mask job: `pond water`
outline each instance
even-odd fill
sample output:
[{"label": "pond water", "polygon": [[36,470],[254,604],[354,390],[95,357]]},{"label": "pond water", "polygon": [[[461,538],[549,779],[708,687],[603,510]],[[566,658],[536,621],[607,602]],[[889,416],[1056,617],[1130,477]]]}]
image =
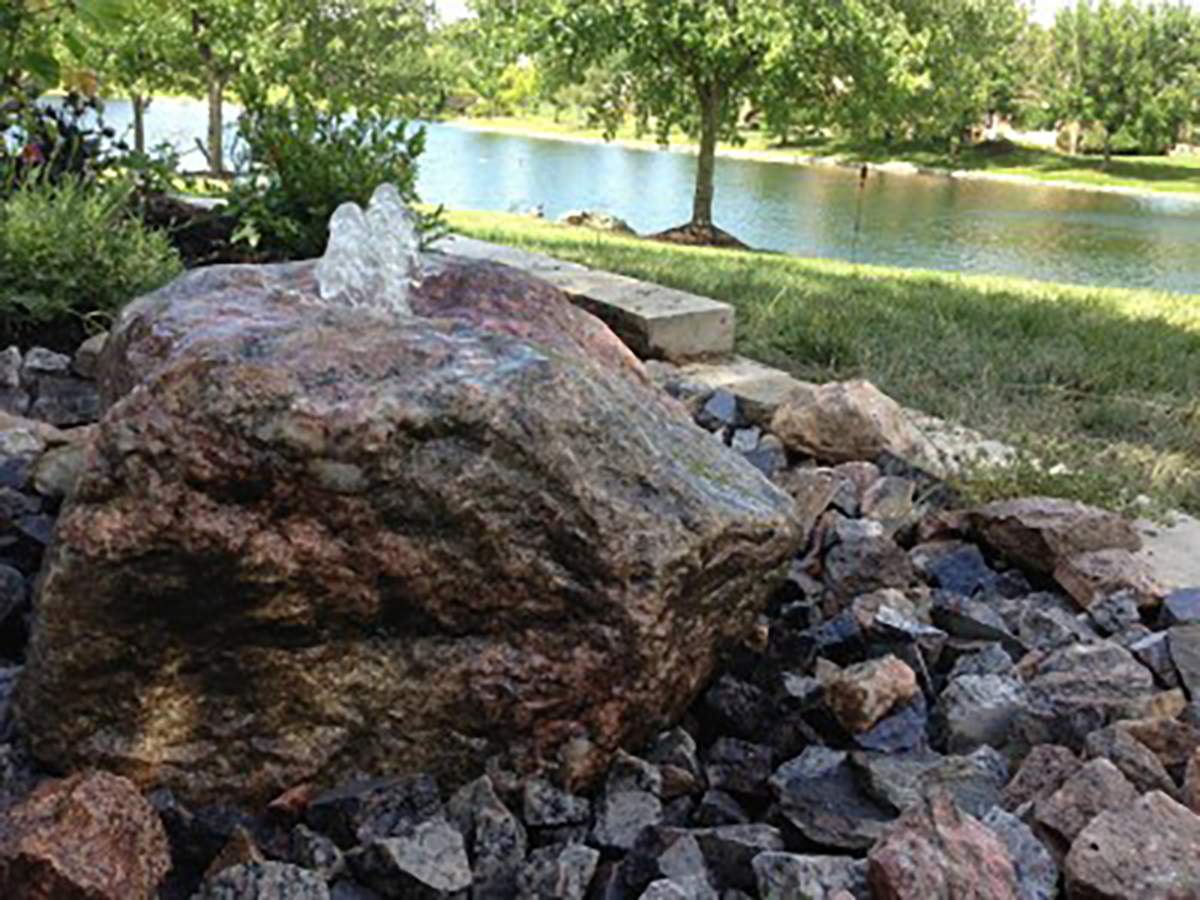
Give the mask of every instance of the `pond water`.
[{"label": "pond water", "polygon": [[[856,171],[721,158],[717,164],[716,217],[719,224],[753,246],[796,254],[897,266],[1018,275],[1043,280],[1200,293],[1200,201],[1166,195],[1139,197],[1045,187],[896,174],[873,174],[861,191]],[[447,124],[432,124],[418,183],[422,199],[454,208],[515,211],[541,205],[551,219],[571,209],[595,209],[621,216],[640,232],[654,232],[682,223],[689,217],[695,160],[691,155],[489,133]],[[150,143],[167,140],[190,149],[205,132],[205,106],[193,101],[160,99],[153,104],[147,123]],[[106,117],[120,130],[131,118],[127,102],[109,101]],[[185,161],[195,167],[204,161],[194,149]]]}]

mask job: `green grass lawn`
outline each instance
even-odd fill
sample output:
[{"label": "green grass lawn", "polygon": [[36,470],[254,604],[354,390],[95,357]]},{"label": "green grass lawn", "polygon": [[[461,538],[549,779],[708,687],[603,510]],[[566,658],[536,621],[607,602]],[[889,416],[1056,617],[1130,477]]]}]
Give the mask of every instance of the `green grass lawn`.
[{"label": "green grass lawn", "polygon": [[[774,255],[677,247],[596,233],[509,215],[455,211],[448,216],[453,229],[475,237],[531,248],[567,259],[723,300],[737,307],[738,351],[811,380],[830,380],[864,376],[906,405],[981,429],[1028,450],[1025,462],[1004,473],[972,473],[970,488],[977,496],[1051,492],[1123,509],[1142,493],[1162,504],[1200,512],[1200,297],[1141,291],[1072,287],[1008,278],[882,268]],[[1051,474],[1048,469],[1059,462],[1070,468],[1071,474]]]},{"label": "green grass lawn", "polygon": [[[723,149],[748,151],[768,161],[794,161],[797,156],[835,157],[849,163],[897,161],[943,170],[969,170],[1098,187],[1121,187],[1166,192],[1200,193],[1200,155],[1165,157],[1116,157],[1106,166],[1099,156],[1071,156],[1033,147],[1016,147],[1008,152],[967,148],[956,158],[946,150],[927,146],[885,145],[832,139],[813,140],[785,148],[770,146],[762,134],[751,131],[737,148],[722,144]],[[517,133],[538,133],[568,137],[604,139],[603,131],[585,126],[572,116],[557,120],[549,116],[532,115],[523,117],[463,119],[462,123],[490,130]],[[636,134],[631,124],[624,126],[615,137],[624,143],[642,147],[655,147],[654,141]],[[678,144],[688,144],[687,138],[679,132],[671,139]]]}]

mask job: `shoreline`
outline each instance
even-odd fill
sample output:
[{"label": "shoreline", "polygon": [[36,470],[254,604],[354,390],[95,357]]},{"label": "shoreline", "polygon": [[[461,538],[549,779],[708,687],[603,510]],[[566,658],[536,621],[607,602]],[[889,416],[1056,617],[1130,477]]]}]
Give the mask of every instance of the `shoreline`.
[{"label": "shoreline", "polygon": [[[731,147],[718,147],[717,157],[745,161],[817,168],[834,168],[857,172],[866,165],[869,172],[877,174],[938,178],[959,181],[985,181],[1029,187],[1046,187],[1127,196],[1140,199],[1160,199],[1165,197],[1200,204],[1200,190],[1191,192],[1116,185],[1098,185],[1066,179],[1041,178],[1024,174],[929,166],[898,160],[882,162],[861,162],[834,155],[817,155],[785,150],[765,150]],[[613,146],[628,149],[695,155],[698,150],[691,143],[675,144],[664,147],[652,141],[626,138],[606,139],[589,135],[500,126],[462,117],[440,120],[440,124],[447,124],[479,132],[589,145]]]}]

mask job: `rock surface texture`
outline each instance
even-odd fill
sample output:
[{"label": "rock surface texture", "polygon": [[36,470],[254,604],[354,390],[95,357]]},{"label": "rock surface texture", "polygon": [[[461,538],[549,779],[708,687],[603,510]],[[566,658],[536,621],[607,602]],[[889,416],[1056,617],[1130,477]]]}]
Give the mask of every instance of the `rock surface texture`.
[{"label": "rock surface texture", "polygon": [[166,835],[156,813],[128,780],[105,773],[78,774],[66,780],[45,782],[16,808],[0,817],[0,896],[8,900],[55,900],[80,897],[89,900],[152,900],[171,863]]},{"label": "rock surface texture", "polygon": [[611,332],[546,285],[499,266],[440,258],[411,297],[416,319],[314,304],[313,265],[201,269],[129,307],[113,331],[99,369],[106,408],[44,573],[30,656],[16,702],[19,719],[37,757],[59,768],[99,765],[190,798],[265,799],[300,781],[334,782],[357,773],[432,770],[455,782],[499,755],[519,770],[549,768],[570,785],[594,780],[620,744],[645,739],[680,714],[712,674],[718,648],[743,636],[799,543],[790,500],[747,462],[700,434],[682,407],[658,391]]}]

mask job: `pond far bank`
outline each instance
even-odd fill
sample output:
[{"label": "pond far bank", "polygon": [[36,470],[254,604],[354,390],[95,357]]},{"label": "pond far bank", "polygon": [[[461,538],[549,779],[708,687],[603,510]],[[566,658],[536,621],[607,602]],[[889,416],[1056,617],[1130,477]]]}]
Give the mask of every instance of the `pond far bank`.
[{"label": "pond far bank", "polygon": [[[1035,187],[1059,187],[1084,191],[1138,197],[1160,197],[1165,194],[1200,203],[1200,155],[1169,157],[1115,157],[1105,170],[1099,157],[1071,156],[1035,147],[1017,146],[1010,152],[965,152],[959,160],[950,160],[950,154],[926,149],[898,150],[875,145],[865,146],[841,145],[831,142],[808,149],[769,147],[757,136],[751,136],[743,147],[722,143],[717,152],[721,158],[802,166],[858,170],[865,165],[870,171],[892,175],[914,175],[968,181],[987,181]],[[581,127],[544,117],[507,117],[485,118],[458,117],[445,120],[445,124],[483,132],[518,135],[536,139],[694,154],[697,147],[686,139],[674,139],[668,147],[625,130],[608,140],[600,130]]]}]

